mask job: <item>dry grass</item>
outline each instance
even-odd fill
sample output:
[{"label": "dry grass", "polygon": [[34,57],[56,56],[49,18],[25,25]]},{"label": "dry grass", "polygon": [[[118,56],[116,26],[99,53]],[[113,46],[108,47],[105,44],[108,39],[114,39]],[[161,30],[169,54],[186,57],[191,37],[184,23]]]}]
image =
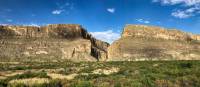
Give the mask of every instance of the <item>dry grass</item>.
[{"label": "dry grass", "polygon": [[21,79],[11,80],[9,83],[9,85],[13,86],[21,84],[28,86],[31,86],[41,84],[49,83],[49,79],[45,78],[30,78],[28,79]]},{"label": "dry grass", "polygon": [[0,74],[0,79],[5,79],[12,76],[19,75],[23,74],[25,71],[23,70],[20,70],[16,71],[1,71]]},{"label": "dry grass", "polygon": [[71,80],[75,78],[75,77],[79,75],[75,73],[74,74],[66,75],[53,73],[48,73],[47,75],[54,79],[64,79]]},{"label": "dry grass", "polygon": [[0,62],[0,64],[20,64],[20,62]]},{"label": "dry grass", "polygon": [[25,73],[23,72],[14,72],[12,73],[7,74],[4,76],[8,77],[18,75]]},{"label": "dry grass", "polygon": [[94,74],[103,74],[108,75],[119,72],[120,69],[115,67],[110,67],[112,68],[101,69],[97,69],[92,72]]},{"label": "dry grass", "polygon": [[2,76],[0,76],[0,80],[5,79],[8,77]]}]

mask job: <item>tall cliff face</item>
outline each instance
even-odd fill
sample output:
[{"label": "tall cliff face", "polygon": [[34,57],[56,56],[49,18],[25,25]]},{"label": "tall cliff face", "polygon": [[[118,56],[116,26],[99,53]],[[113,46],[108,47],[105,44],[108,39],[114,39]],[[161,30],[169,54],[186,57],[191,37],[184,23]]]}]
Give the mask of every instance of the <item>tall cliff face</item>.
[{"label": "tall cliff face", "polygon": [[1,31],[0,34],[1,38],[51,38],[64,39],[62,38],[66,39],[83,38],[87,38],[87,35],[89,35],[86,30],[83,29],[80,25],[70,24],[53,24],[49,25],[40,27],[28,26],[0,26]]},{"label": "tall cliff face", "polygon": [[68,59],[74,61],[90,61],[103,60],[107,58],[107,48],[109,45],[108,43],[98,40],[97,40],[93,37],[84,29],[79,25],[73,24],[53,24],[49,25],[40,27],[24,26],[0,26],[0,58],[2,61],[7,60],[22,60],[27,61],[25,60],[47,61],[45,60],[51,61],[64,60]]},{"label": "tall cliff face", "polygon": [[120,39],[115,41],[110,47],[108,43],[96,39],[89,34],[86,30],[79,25],[73,24],[52,24],[45,26],[38,27],[26,26],[0,26],[0,61],[16,61],[20,60],[27,61],[60,61],[64,60],[81,61],[126,61],[151,60],[200,60],[200,35],[195,35],[188,33],[176,30],[165,29],[159,27],[139,25],[127,25],[124,29],[122,35]]},{"label": "tall cliff face", "polygon": [[124,29],[123,33],[122,34],[122,38],[125,37],[136,37],[151,38],[163,39],[168,40],[179,40],[186,41],[190,39],[191,40],[200,40],[200,35],[195,35],[184,32],[174,29],[166,29],[159,27],[152,26],[140,25],[127,25]]},{"label": "tall cliff face", "polygon": [[124,29],[123,33],[121,38],[113,43],[108,49],[108,61],[125,61],[130,60],[128,61],[147,60],[199,60],[200,58],[200,35],[195,35],[180,31],[176,30],[165,29],[163,28],[151,26],[139,25],[127,25]]}]

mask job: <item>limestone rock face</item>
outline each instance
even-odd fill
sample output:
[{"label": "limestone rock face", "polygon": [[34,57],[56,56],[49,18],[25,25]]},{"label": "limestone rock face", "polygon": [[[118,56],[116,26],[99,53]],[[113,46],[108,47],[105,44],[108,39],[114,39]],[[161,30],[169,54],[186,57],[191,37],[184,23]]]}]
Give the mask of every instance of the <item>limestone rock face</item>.
[{"label": "limestone rock face", "polygon": [[176,30],[165,29],[163,28],[151,26],[139,25],[127,25],[124,29],[122,36],[120,39],[111,44],[108,49],[108,61],[130,61],[149,60],[200,60],[200,35],[195,35],[188,33]]},{"label": "limestone rock face", "polygon": [[3,61],[12,61],[16,60],[31,61],[60,61],[64,60],[81,61],[91,61],[102,60],[107,58],[107,48],[109,45],[108,43],[98,40],[97,40],[93,37],[84,29],[79,25],[73,24],[52,24],[50,25],[38,27],[30,26],[0,26],[0,60]]},{"label": "limestone rock face", "polygon": [[161,39],[170,40],[181,40],[185,41],[193,39],[194,40],[199,40],[200,36],[196,35],[191,35],[188,33],[173,29],[166,29],[159,27],[150,26],[140,25],[127,25],[124,29],[122,36],[123,37],[138,37],[153,38]]},{"label": "limestone rock face", "polygon": [[200,41],[200,35],[191,35],[191,37],[193,40],[197,40]]},{"label": "limestone rock face", "polygon": [[92,50],[92,55],[96,57],[99,61],[106,61],[108,56],[107,55],[107,49],[109,46],[109,44],[101,41],[94,38],[91,39],[92,44],[93,44],[92,48],[91,52]]},{"label": "limestone rock face", "polygon": [[80,25],[70,24],[53,24],[49,25],[40,27],[28,26],[0,26],[1,31],[0,34],[1,38],[55,38],[59,39],[57,38],[63,39],[61,38],[67,39],[84,38],[85,38],[90,34],[87,34],[87,31],[83,29]]}]

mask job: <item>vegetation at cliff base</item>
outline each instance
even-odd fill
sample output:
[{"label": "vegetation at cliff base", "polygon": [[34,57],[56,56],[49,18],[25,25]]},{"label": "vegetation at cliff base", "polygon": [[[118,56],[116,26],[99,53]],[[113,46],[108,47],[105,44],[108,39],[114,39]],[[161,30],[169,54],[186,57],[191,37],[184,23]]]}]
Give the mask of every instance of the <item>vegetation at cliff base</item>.
[{"label": "vegetation at cliff base", "polygon": [[129,61],[123,62],[84,62],[76,63],[68,61],[62,62],[22,62],[16,63],[8,62],[0,63],[0,87],[8,87],[6,86],[13,87],[200,87],[200,61],[143,61],[127,62]]}]

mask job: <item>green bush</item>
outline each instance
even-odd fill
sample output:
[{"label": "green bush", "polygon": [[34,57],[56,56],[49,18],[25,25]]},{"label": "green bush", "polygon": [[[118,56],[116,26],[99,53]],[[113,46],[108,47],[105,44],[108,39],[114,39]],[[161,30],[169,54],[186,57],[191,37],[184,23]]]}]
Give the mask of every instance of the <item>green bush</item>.
[{"label": "green bush", "polygon": [[75,86],[76,87],[92,87],[94,86],[90,83],[92,82],[86,81],[82,81],[78,82]]},{"label": "green bush", "polygon": [[38,77],[39,78],[50,78],[47,74],[46,72],[42,72],[34,73],[29,71],[27,72],[26,72],[22,74],[18,74],[14,76],[8,77],[7,80],[19,79],[30,78]]},{"label": "green bush", "polygon": [[[25,68],[28,69],[44,69],[65,68],[63,69],[69,68],[69,70],[65,70],[64,72],[58,72],[63,74],[72,73],[88,73],[88,75],[79,75],[72,80],[52,80],[49,76],[48,77],[46,72],[26,72],[26,73],[13,76],[9,77],[8,78],[4,80],[0,80],[0,87],[6,87],[9,81],[12,80],[16,79],[33,78],[35,77],[40,78],[49,78],[50,82],[51,83],[40,84],[36,84],[33,86],[38,87],[91,87],[161,87],[166,86],[171,87],[178,86],[196,87],[200,87],[200,71],[199,73],[200,67],[200,61],[147,61],[129,62],[125,61],[127,62],[83,62],[79,63],[65,62],[55,63],[51,62],[39,63],[36,62],[32,63],[27,63],[23,65],[29,65],[29,68]],[[104,68],[102,67],[116,67],[120,68],[120,71],[116,73],[109,75],[105,75],[91,74],[93,70],[100,68]],[[13,70],[13,68],[8,68],[8,67],[13,65],[5,64],[7,65],[0,64],[4,66],[1,66],[3,70],[9,70],[9,69]],[[71,67],[76,67],[82,69],[80,70],[70,70]],[[19,64],[20,65],[15,65],[16,67],[21,66],[19,67],[23,67],[23,66]],[[23,84],[19,84],[15,86],[21,86],[23,87]]]}]

